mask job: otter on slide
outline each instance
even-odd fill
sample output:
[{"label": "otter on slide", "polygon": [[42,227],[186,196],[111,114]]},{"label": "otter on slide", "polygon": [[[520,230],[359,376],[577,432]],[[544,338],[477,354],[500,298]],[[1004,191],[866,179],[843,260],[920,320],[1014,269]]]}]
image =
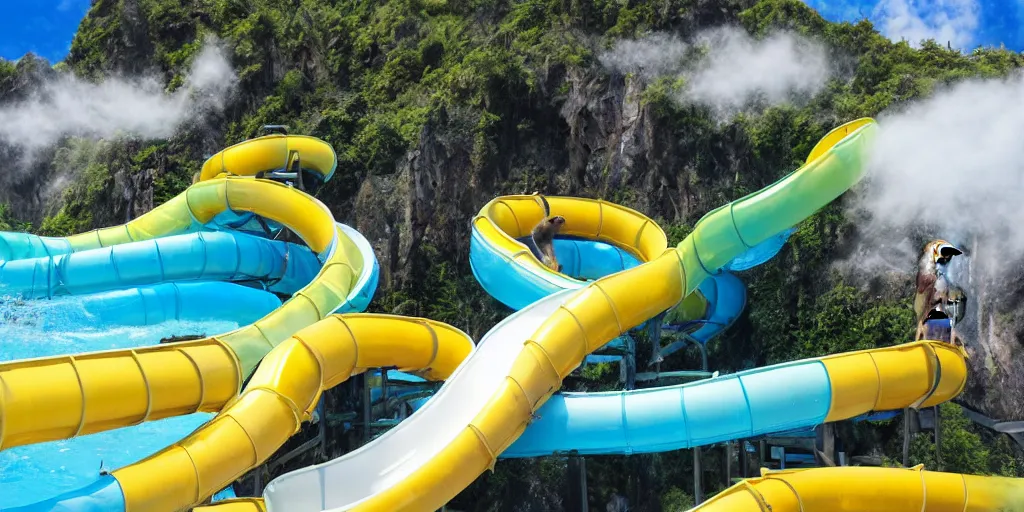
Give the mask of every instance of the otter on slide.
[{"label": "otter on slide", "polygon": [[[233,331],[197,340],[153,345],[139,348],[46,357],[0,363],[0,449],[57,440],[198,412],[216,412],[236,400],[242,383],[269,351],[300,330],[336,312],[362,311],[376,288],[378,265],[369,243],[352,228],[335,222],[329,210],[319,201],[291,185],[250,176],[284,169],[287,163],[313,187],[311,176],[331,177],[335,163],[333,148],[322,141],[306,137],[273,135],[250,140],[217,154],[207,162],[222,162],[219,169],[174,198],[126,224],[63,238],[45,238],[13,232],[0,235],[4,257],[0,282],[16,285],[20,294],[38,297],[62,294],[82,298],[87,318],[102,319],[112,324],[155,323],[153,319],[209,315],[201,305],[253,322]],[[69,493],[60,498],[82,506],[88,501],[107,510],[121,510],[128,488],[115,492],[118,470],[93,486]],[[287,243],[230,229],[247,214],[254,224],[275,223],[294,232],[302,244]],[[256,318],[242,308],[261,304],[265,313]],[[156,471],[145,478],[155,483],[174,475]],[[57,500],[30,510],[60,508]],[[123,311],[111,311],[112,303],[123,307]],[[289,297],[283,303],[272,292]],[[241,307],[226,305],[237,298]]]}]

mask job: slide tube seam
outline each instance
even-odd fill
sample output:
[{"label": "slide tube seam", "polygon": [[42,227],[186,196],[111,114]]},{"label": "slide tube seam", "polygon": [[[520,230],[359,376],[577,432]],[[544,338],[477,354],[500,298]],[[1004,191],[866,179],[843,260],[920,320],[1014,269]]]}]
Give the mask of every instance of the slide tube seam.
[{"label": "slide tube seam", "polygon": [[932,383],[930,387],[922,397],[912,403],[910,407],[916,410],[932,396],[938,388],[941,381],[941,362],[934,348],[931,344],[925,344],[926,348],[926,352],[931,358],[935,366],[935,370],[933,374]]},{"label": "slide tube seam", "polygon": [[[241,244],[237,240],[233,245],[236,258],[235,266],[230,277],[227,278],[228,281],[235,281],[240,273],[240,268],[242,264]],[[269,247],[258,246],[257,251],[262,254],[268,251]],[[288,246],[285,244],[285,254],[287,257]],[[284,269],[282,269],[282,279],[284,275]],[[273,263],[270,270],[272,272]]]},{"label": "slide tube seam", "polygon": [[[804,512],[805,508],[801,497],[799,493],[795,487],[792,483],[784,479],[772,479],[781,482],[792,491],[793,495],[796,499],[798,503],[799,511]],[[769,511],[771,508],[769,505]],[[767,505],[767,499],[766,502]]]},{"label": "slide tube seam", "polygon": [[960,479],[963,486],[964,492],[964,504],[962,512],[967,512],[970,501],[969,488],[966,481],[966,477],[964,474],[960,474]]},{"label": "slide tube seam", "polygon": [[[187,351],[181,350],[176,350],[176,352],[182,354],[192,365],[195,370],[198,377],[200,396],[193,413],[198,412],[202,409],[206,396],[206,384],[204,376],[198,363],[193,357],[189,355]],[[242,381],[240,378],[239,380],[240,384]],[[237,361],[236,363],[236,369],[237,367]]]},{"label": "slide tube seam", "polygon": [[[80,371],[77,365],[77,361],[74,356],[68,356],[69,363],[74,372],[79,387],[81,402],[81,411],[79,424],[73,436],[76,437],[80,435],[86,424],[87,401],[85,387]],[[2,438],[0,438],[0,446],[2,446]]]},{"label": "slide tube seam", "polygon": [[436,360],[439,350],[439,342],[437,334],[433,327],[428,322],[420,322],[427,330],[431,337],[432,349],[432,353],[430,358],[423,371],[429,371]]},{"label": "slide tube seam", "polygon": [[619,395],[620,409],[622,420],[623,432],[625,448],[624,449],[625,455],[631,455],[633,450],[630,438],[630,434],[626,403],[626,395],[624,394]]},{"label": "slide tube seam", "polygon": [[[644,229],[652,222],[648,219],[645,219],[643,223],[638,230],[634,238],[633,246],[639,248],[640,246],[640,242]],[[621,253],[620,256],[621,259]]]},{"label": "slide tube seam", "polygon": [[748,480],[744,479],[742,482],[744,488],[750,493],[757,504],[760,511],[763,512],[771,512],[772,510],[768,504],[762,493],[755,488]]},{"label": "slide tube seam", "polygon": [[299,290],[292,296],[294,297],[298,296],[304,299],[312,306],[313,310],[316,314],[318,320],[322,320],[325,317],[316,304],[314,300],[309,297],[303,290]]},{"label": "slide tube seam", "polygon": [[[204,256],[202,260],[202,266],[198,275],[196,279],[201,280],[207,269],[209,262],[209,247],[206,238],[201,231],[198,235]],[[236,270],[237,268],[237,261],[236,263]]]},{"label": "slide tube seam", "polygon": [[174,304],[175,308],[174,313],[174,320],[180,320],[183,309],[184,310],[182,302],[182,293],[181,289],[175,281],[169,284],[171,284],[175,294],[175,299]]},{"label": "slide tube seam", "polygon": [[338,320],[345,329],[352,341],[353,355],[353,368],[349,370],[350,374],[355,371],[355,367],[358,363],[359,359],[359,343],[354,332],[345,319],[339,315],[332,315],[332,317]]},{"label": "slide tube seam", "polygon": [[142,418],[135,423],[126,425],[127,426],[137,425],[147,421],[151,413],[154,400],[152,388],[150,384],[150,380],[139,358],[138,354],[135,350],[131,350],[131,356],[139,370],[146,392],[146,396],[147,404]]},{"label": "slide tube seam", "polygon": [[738,383],[743,396],[749,422],[748,433],[749,437],[753,435],[754,425],[753,411],[747,390],[743,379],[739,377],[734,378]]},{"label": "slide tube seam", "polygon": [[729,202],[730,218],[732,223],[738,239],[741,244],[748,250],[754,247],[750,245],[744,240],[739,228],[735,217],[734,202]]},{"label": "slide tube seam", "polygon": [[[597,281],[594,281],[591,286],[592,286],[598,290],[605,299],[611,309],[616,322],[618,336],[622,335],[624,331],[617,306],[609,295]],[[567,309],[563,304],[559,307],[562,308]],[[583,325],[577,320],[581,327]],[[568,312],[572,315],[572,310]]]},{"label": "slide tube seam", "polygon": [[164,262],[160,250],[160,245],[155,238],[152,241],[156,255],[157,261],[159,265],[160,275],[160,282],[165,282],[166,272]]},{"label": "slide tube seam", "polygon": [[[544,362],[546,362],[551,374],[558,376],[559,372],[549,352],[539,343],[529,338],[524,344],[524,348],[527,352],[532,348],[535,352],[539,352],[543,357]],[[537,409],[537,403],[544,400],[543,394],[537,401],[532,401],[527,393],[526,397],[534,411]],[[519,387],[525,391],[525,387],[520,384]],[[535,357],[534,360],[539,363],[541,361]]]},{"label": "slide tube seam", "polygon": [[[701,257],[700,252],[697,246],[697,237],[693,235],[697,234],[696,228],[689,238],[691,242],[691,245],[695,258],[701,269],[707,276],[714,275],[714,273],[710,271],[704,263]],[[736,226],[735,222],[733,226]]]},{"label": "slide tube seam", "polygon": [[691,424],[687,410],[687,404],[684,390],[681,386],[676,388],[679,396],[679,401],[681,409],[682,425],[687,437],[686,441],[688,445],[694,445],[693,441],[694,435],[691,428]]},{"label": "slide tube seam", "polygon": [[116,282],[121,283],[123,282],[123,280],[117,264],[115,258],[115,252],[112,248],[108,253],[109,262],[113,272]]},{"label": "slide tube seam", "polygon": [[[486,465],[487,469],[493,472],[497,461],[497,455],[495,450],[491,448],[489,443],[486,437],[478,427],[474,423],[469,422],[468,427],[478,440],[486,452],[487,453],[488,461]],[[521,390],[522,388],[517,381],[517,385]]]},{"label": "slide tube seam", "polygon": [[589,351],[591,343],[586,331],[582,323],[579,319],[570,309],[566,308],[564,304],[560,304],[558,309],[566,312],[575,322],[580,331],[582,337],[584,342],[584,348]]},{"label": "slide tube seam", "polygon": [[[872,365],[875,371],[878,384],[876,390],[876,394],[874,402],[872,406],[872,410],[877,410],[881,401],[882,385],[883,381],[881,371],[875,358],[873,352],[869,352],[868,355],[872,363]],[[835,407],[835,401],[830,405]]]}]

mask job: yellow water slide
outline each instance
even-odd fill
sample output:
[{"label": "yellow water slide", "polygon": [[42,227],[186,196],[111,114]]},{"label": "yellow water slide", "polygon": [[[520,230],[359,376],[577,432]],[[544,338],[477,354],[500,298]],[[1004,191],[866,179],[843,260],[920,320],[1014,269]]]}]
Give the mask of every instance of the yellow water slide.
[{"label": "yellow water slide", "polygon": [[[871,120],[857,120],[826,135],[802,168],[770,187],[711,212],[677,248],[667,250],[663,233],[646,216],[603,202],[571,198],[503,197],[488,204],[474,222],[474,231],[488,246],[492,261],[473,261],[478,279],[494,271],[498,282],[512,278],[499,269],[518,272],[540,288],[571,279],[545,268],[517,239],[546,214],[565,216],[564,233],[608,242],[639,257],[643,264],[576,288],[567,286],[523,308],[490,331],[475,350],[428,403],[402,424],[356,451],[329,462],[292,472],[269,483],[263,500],[243,499],[219,505],[230,510],[310,511],[361,510],[373,511],[436,510],[494,465],[500,453],[527,429],[541,405],[560,388],[561,380],[590,353],[616,337],[678,303],[708,275],[750,247],[795,224],[840,195],[861,177],[865,148],[875,128]],[[827,421],[842,419],[877,409],[933,405],[952,398],[962,390],[967,375],[962,351],[941,342],[920,342],[888,348],[833,356],[814,361],[824,367],[831,383]]]},{"label": "yellow water slide", "polygon": [[[875,129],[872,120],[857,120],[827,134],[802,167],[770,187],[710,212],[678,247],[668,249],[663,232],[642,215],[604,202],[559,198],[549,200],[550,213],[566,216],[566,233],[606,241],[637,255],[643,264],[578,287],[555,292],[508,317],[492,329],[476,347],[458,329],[423,319],[356,314],[332,316],[367,263],[338,241],[341,235],[326,207],[304,193],[259,179],[222,174],[246,174],[233,159],[258,152],[239,149],[204,168],[201,181],[173,201],[189,220],[173,215],[153,226],[174,221],[179,231],[227,209],[255,212],[293,229],[326,263],[316,279],[277,310],[249,327],[203,340],[133,350],[39,359],[0,365],[0,440],[7,446],[57,439],[197,410],[220,411],[214,419],[177,444],[112,474],[126,511],[186,511],[267,458],[307,420],[321,393],[367,367],[396,365],[431,379],[446,379],[442,389],[414,415],[359,450],[329,462],[284,475],[269,484],[262,499],[231,500],[206,509],[292,511],[355,510],[390,511],[437,510],[496,462],[497,457],[528,427],[540,406],[560,388],[562,379],[600,346],[680,302],[704,279],[738,254],[808,217],[857,182],[863,173],[865,150]],[[929,405],[948,400],[962,390],[966,369],[961,351],[938,342],[920,342],[820,359],[832,382],[828,421],[877,409]],[[815,473],[770,474],[727,491],[713,510],[797,510],[845,510],[877,502],[877,497],[836,492],[836,480],[850,477],[850,489],[873,484],[851,468],[834,468]],[[475,224],[504,266],[546,282],[567,279],[541,266],[515,238],[548,211],[533,196],[515,196],[487,206]],[[979,484],[963,476],[969,507],[1008,503],[1021,484],[1010,480],[1004,493],[995,479]],[[923,497],[922,482],[951,482],[949,477],[900,477],[892,492]],[[925,509],[912,497],[888,502],[914,511]],[[164,236],[174,229],[151,227],[130,236]],[[262,165],[271,171],[293,161],[269,150],[277,163]],[[760,499],[740,501],[747,489],[755,489]],[[239,394],[240,382],[255,368],[248,386]],[[64,405],[67,413],[53,414],[52,402]],[[96,234],[97,244],[110,239]]]},{"label": "yellow water slide", "polygon": [[953,512],[1024,512],[1024,486],[1018,478],[992,477],[925,471],[921,465],[913,468],[844,467],[770,471],[763,469],[760,477],[742,481],[695,508],[693,512],[853,512],[876,511]]},{"label": "yellow water slide", "polygon": [[133,425],[145,421],[200,411],[217,412],[238,392],[243,381],[271,348],[346,304],[357,281],[372,262],[366,261],[349,234],[336,225],[329,210],[314,198],[276,182],[236,177],[224,177],[198,183],[159,207],[125,225],[68,238],[75,251],[172,235],[196,229],[227,210],[252,212],[286,225],[322,258],[323,264],[315,279],[278,308],[249,326],[200,340],[131,349],[32,359],[0,363],[0,448],[43,442]]}]

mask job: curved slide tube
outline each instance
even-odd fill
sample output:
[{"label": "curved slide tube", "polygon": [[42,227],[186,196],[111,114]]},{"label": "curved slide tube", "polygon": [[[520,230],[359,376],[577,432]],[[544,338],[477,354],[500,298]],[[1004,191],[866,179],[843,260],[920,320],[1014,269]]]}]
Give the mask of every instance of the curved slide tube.
[{"label": "curved slide tube", "polygon": [[276,293],[290,294],[299,290],[315,276],[320,266],[317,256],[304,246],[241,234],[221,232],[199,232],[82,251],[53,257],[49,256],[0,262],[0,293],[16,295],[26,298],[49,298],[61,295],[79,295],[136,286],[170,282],[207,280],[218,281],[258,281],[266,283],[266,289]]},{"label": "curved slide tube", "polygon": [[869,411],[908,406],[929,407],[957,397],[966,384],[967,369],[961,353],[948,343],[929,341],[834,355],[759,368],[683,385],[622,392],[586,393],[564,393],[553,396],[537,413],[538,417],[517,441],[500,455],[504,458],[541,456],[574,450],[583,455],[649,453],[689,448],[849,419]]},{"label": "curved slide tube", "polygon": [[[429,380],[441,380],[452,373],[474,346],[469,337],[454,327],[420,318],[350,314],[332,316],[303,329],[268,353],[241,395],[234,399],[213,419],[181,441],[138,463],[114,471],[111,478],[85,498],[80,494],[58,497],[38,505],[48,510],[61,507],[84,512],[106,510],[186,510],[227,485],[269,457],[310,418],[322,392],[371,367],[395,366]],[[111,507],[110,499],[123,496],[123,502]]]},{"label": "curved slide tube", "polygon": [[[270,278],[278,283],[296,281],[305,271],[309,284],[294,292],[291,298],[255,322],[237,330],[199,340],[155,346],[16,361],[0,364],[0,448],[67,438],[132,425],[151,420],[201,411],[216,412],[237,401],[243,380],[248,377],[267,353],[298,331],[330,315],[365,309],[376,287],[378,266],[368,241],[349,227],[335,223],[328,209],[317,200],[293,188],[275,182],[243,177],[222,175],[194,185],[180,195],[124,225],[64,238],[3,235],[7,252],[4,266],[17,267],[19,262],[43,259],[47,267],[59,269],[67,280],[88,279],[78,273],[100,269],[95,260],[104,257],[109,264],[124,255],[159,263],[160,273],[171,273],[181,261],[193,261],[193,268],[183,270],[190,280],[205,277],[206,258],[188,260],[211,245],[197,242],[213,239],[233,240],[234,255],[222,250],[219,265],[250,261],[243,266],[247,277]],[[146,305],[144,319],[149,322],[150,312],[177,315],[187,308],[175,303],[190,286],[238,294],[242,287],[228,283],[199,282],[120,289],[137,283],[120,268],[104,284],[88,289],[95,292],[110,287],[106,297]],[[287,227],[306,243],[307,248],[238,235],[208,232],[239,216],[239,212],[252,214]],[[181,478],[162,470],[132,479],[133,487],[121,491],[139,500],[139,488],[167,486],[161,480]],[[334,156],[330,146],[320,141],[317,146],[307,142],[307,148]],[[139,312],[121,315],[107,311],[109,320],[128,321]],[[246,164],[273,169],[273,163],[249,159]],[[168,247],[182,256],[158,260]],[[89,488],[73,493],[75,499],[89,499]],[[201,457],[203,450],[218,452],[220,447],[206,445],[192,456]],[[94,308],[104,295],[89,295],[87,302]],[[166,240],[184,235],[192,239],[183,243]],[[260,148],[260,139],[246,142],[249,149]],[[319,271],[306,272],[313,257]],[[172,286],[173,293],[156,291],[158,286]],[[216,273],[218,278],[232,278],[232,271]],[[130,474],[132,465],[117,471]],[[80,267],[62,262],[81,261]]]},{"label": "curved slide tube", "polygon": [[[750,249],[793,226],[847,190],[860,179],[864,166],[865,148],[875,125],[865,118],[833,131],[815,148],[806,165],[770,187],[709,213],[675,250],[665,250],[665,238],[660,229],[647,229],[651,221],[623,208],[596,201],[549,198],[550,212],[567,218],[563,231],[570,235],[609,242],[636,255],[644,264],[591,282],[583,288],[555,292],[527,306],[495,327],[431,400],[405,422],[360,449],[335,460],[290,473],[272,481],[264,492],[265,506],[270,511],[371,510],[427,510],[439,508],[494,463],[535,418],[535,412],[560,386],[561,380],[589,354],[611,340],[678,303],[710,275]],[[516,241],[548,212],[534,196],[508,197],[474,222],[474,230],[495,247],[492,266],[474,266],[474,272],[489,291],[502,282],[523,281],[536,289],[568,279],[542,266],[529,250]],[[894,386],[914,391],[907,401],[923,402],[960,388],[963,381],[954,377],[936,385],[917,378],[914,386]],[[828,368],[830,381],[851,383],[858,391],[868,390],[858,380],[870,366]],[[831,403],[828,414],[837,417],[851,413],[842,408],[867,401],[844,398]],[[952,354],[951,368],[962,365],[962,354]],[[514,201],[534,208],[508,207]],[[882,354],[860,355],[867,362]],[[851,379],[838,376],[844,372],[856,374]]]},{"label": "curved slide tube", "polygon": [[892,511],[937,512],[952,511],[980,512],[985,511],[1024,512],[1024,483],[1019,479],[924,471],[921,466],[910,468],[841,467],[771,471],[763,469],[761,477],[745,480],[718,494],[693,510],[703,512],[794,512],[826,510],[831,512]]}]

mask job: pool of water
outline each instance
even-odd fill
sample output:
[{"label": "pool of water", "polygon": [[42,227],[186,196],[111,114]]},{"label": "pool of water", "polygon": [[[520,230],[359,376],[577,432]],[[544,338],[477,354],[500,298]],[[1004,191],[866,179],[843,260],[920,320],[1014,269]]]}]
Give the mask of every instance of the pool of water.
[{"label": "pool of water", "polygon": [[[140,460],[179,440],[212,418],[211,413],[197,413],[189,415],[148,422],[140,425],[63,440],[18,447],[0,451],[0,509],[32,503],[83,487],[93,482],[99,475],[100,468],[111,471]],[[223,333],[238,327],[237,323],[229,321],[184,322],[174,321],[143,327],[121,326],[101,328],[68,319],[60,312],[75,308],[75,298],[66,298],[59,301],[22,302],[0,301],[0,361],[143,346],[157,343],[160,338],[173,335]]]}]

